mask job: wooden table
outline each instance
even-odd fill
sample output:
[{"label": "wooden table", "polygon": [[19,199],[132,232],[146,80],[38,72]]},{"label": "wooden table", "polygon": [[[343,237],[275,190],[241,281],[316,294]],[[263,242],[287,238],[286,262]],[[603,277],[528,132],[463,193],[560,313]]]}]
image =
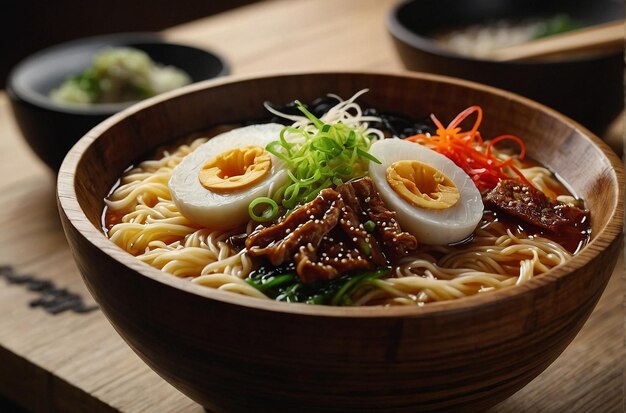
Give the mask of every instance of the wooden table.
[{"label": "wooden table", "polygon": [[[30,274],[53,281],[57,289],[64,288],[83,297],[87,306],[93,304],[71,257],[58,219],[54,197],[54,177],[28,150],[12,118],[6,95],[0,91],[0,275],[0,324],[0,394],[31,410],[44,412],[69,411],[102,412],[203,412],[202,408],[173,388],[145,366],[115,332],[99,310],[82,313],[66,311],[53,315],[28,304],[42,295],[26,289],[24,284],[7,284],[5,265],[11,265],[17,275]],[[209,48],[225,56],[235,75],[293,70],[354,69],[397,71],[403,70],[385,29],[385,15],[395,0],[285,0],[264,2],[167,30],[166,36],[173,40]],[[495,412],[535,411],[540,412],[619,412],[624,408],[624,314],[622,305],[624,264],[622,259],[594,313],[575,340],[556,362],[520,392],[491,410]],[[620,121],[613,130],[613,136],[620,136]],[[614,139],[615,147],[620,145],[619,139]]]}]

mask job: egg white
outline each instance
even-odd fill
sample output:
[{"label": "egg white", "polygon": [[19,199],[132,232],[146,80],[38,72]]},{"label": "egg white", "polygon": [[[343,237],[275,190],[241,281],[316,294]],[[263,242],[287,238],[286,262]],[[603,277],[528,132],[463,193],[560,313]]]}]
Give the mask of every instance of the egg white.
[{"label": "egg white", "polygon": [[229,131],[216,136],[209,140],[183,159],[179,165],[174,169],[168,185],[174,202],[181,213],[190,220],[198,224],[214,229],[232,229],[244,224],[249,220],[248,206],[256,198],[269,195],[270,191],[274,191],[287,180],[287,175],[284,162],[270,153],[272,165],[269,174],[262,180],[251,187],[229,193],[215,193],[205,188],[200,182],[198,175],[204,164],[217,155],[234,148],[254,145],[264,147],[272,141],[278,139],[283,126],[279,124],[272,123],[247,126]]},{"label": "egg white", "polygon": [[[443,245],[460,241],[470,236],[480,221],[483,214],[484,207],[480,193],[471,179],[465,172],[445,156],[418,144],[398,139],[385,139],[374,143],[368,151],[383,164],[369,163],[369,173],[380,195],[390,209],[396,212],[396,218],[403,230],[407,231],[416,237],[419,242],[432,245]],[[460,193],[460,199],[450,208],[438,210],[417,207],[400,197],[389,185],[386,178],[386,170],[394,162],[404,160],[416,160],[430,165],[442,172],[453,181]]]}]

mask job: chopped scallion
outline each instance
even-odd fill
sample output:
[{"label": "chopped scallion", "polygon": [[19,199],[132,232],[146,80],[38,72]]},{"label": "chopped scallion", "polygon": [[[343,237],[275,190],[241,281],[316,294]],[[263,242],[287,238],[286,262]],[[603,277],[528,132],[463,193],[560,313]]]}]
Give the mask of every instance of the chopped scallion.
[{"label": "chopped scallion", "polygon": [[376,227],[375,221],[369,220],[363,224],[365,230],[369,233],[373,233]]},{"label": "chopped scallion", "polygon": [[[261,222],[266,222],[271,220],[275,217],[278,212],[278,206],[276,202],[272,199],[267,197],[260,197],[255,199],[249,204],[248,211],[250,216],[254,221]],[[257,215],[255,209],[260,205],[265,205],[265,206],[261,215]]]}]

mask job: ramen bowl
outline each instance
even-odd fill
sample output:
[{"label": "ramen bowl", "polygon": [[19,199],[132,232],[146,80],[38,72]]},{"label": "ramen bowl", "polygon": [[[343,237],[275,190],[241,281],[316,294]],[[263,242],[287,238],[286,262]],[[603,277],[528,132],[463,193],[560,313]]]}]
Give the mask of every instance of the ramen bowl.
[{"label": "ramen bowl", "polygon": [[191,46],[167,42],[157,34],[147,33],[124,33],[92,37],[76,40],[50,47],[32,55],[21,62],[12,70],[7,81],[7,90],[14,115],[26,142],[40,159],[53,170],[57,171],[67,152],[85,133],[108,117],[136,102],[129,102],[80,105],[61,103],[50,98],[50,92],[61,85],[64,80],[81,72],[91,65],[95,55],[105,49],[113,47],[130,47],[143,51],[159,64],[177,67],[189,75],[191,82],[201,81],[226,74],[228,70],[225,62],[218,56],[208,51]]},{"label": "ramen bowl", "polygon": [[[427,74],[313,73],[254,78],[216,80],[193,85],[139,103],[97,125],[70,150],[58,175],[58,201],[64,229],[84,281],[108,319],[133,350],[161,376],[192,399],[214,412],[266,411],[271,412],[350,412],[479,411],[495,404],[524,386],[554,361],[576,335],[595,306],[611,274],[620,251],[623,216],[623,169],[618,159],[603,142],[576,123],[546,107],[510,93],[469,82]],[[150,267],[116,246],[103,234],[101,220],[105,198],[126,167],[146,157],[154,148],[210,126],[266,117],[262,102],[287,103],[296,98],[306,102],[330,92],[346,97],[365,87],[371,90],[359,99],[364,105],[420,116],[434,112],[448,120],[470,105],[482,105],[484,112],[483,136],[510,133],[524,137],[529,154],[558,173],[585,202],[592,215],[592,241],[567,263],[518,286],[451,301],[406,307],[335,307],[285,303],[242,296],[196,285]]]},{"label": "ramen bowl", "polygon": [[458,77],[487,84],[515,92],[545,104],[556,109],[581,123],[600,135],[624,107],[623,76],[624,66],[623,51],[608,51],[548,59],[501,62],[487,58],[464,55],[448,49],[433,38],[433,32],[456,29],[502,20],[512,22],[528,19],[546,18],[565,13],[581,25],[588,26],[618,20],[624,16],[623,3],[610,0],[594,0],[576,1],[552,0],[537,2],[513,0],[492,1],[452,0],[408,0],[396,5],[388,15],[387,26],[395,47],[405,67],[409,69]]}]

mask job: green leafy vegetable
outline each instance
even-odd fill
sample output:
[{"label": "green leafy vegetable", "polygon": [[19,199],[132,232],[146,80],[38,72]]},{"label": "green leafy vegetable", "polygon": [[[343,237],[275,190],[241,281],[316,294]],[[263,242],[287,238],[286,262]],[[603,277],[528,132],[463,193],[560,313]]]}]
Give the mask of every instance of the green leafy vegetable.
[{"label": "green leafy vegetable", "polygon": [[331,305],[338,305],[343,306],[352,304],[352,298],[355,293],[366,286],[376,287],[376,280],[390,272],[390,268],[381,268],[375,271],[363,273],[350,277],[348,281],[344,284],[342,286],[333,297],[331,301]]},{"label": "green leafy vegetable", "polygon": [[351,273],[330,281],[320,281],[310,284],[301,283],[292,265],[285,267],[262,267],[251,273],[246,282],[268,296],[278,301],[306,303],[311,304],[344,306],[353,304],[353,297],[365,288],[376,289],[378,280],[390,272],[390,268],[386,267],[371,271]]}]

